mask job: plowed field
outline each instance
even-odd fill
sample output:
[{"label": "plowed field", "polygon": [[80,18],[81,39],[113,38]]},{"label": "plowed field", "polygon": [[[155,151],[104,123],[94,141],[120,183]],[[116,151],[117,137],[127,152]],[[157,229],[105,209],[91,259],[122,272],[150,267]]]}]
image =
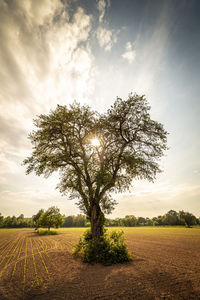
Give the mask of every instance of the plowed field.
[{"label": "plowed field", "polygon": [[150,228],[123,228],[128,248],[132,255],[131,263],[111,266],[93,265],[84,264],[78,259],[74,259],[70,252],[82,233],[85,229],[60,229],[57,236],[39,236],[31,229],[20,229],[0,230],[0,299],[78,299],[174,299],[200,299],[200,228],[189,229],[183,228]]}]

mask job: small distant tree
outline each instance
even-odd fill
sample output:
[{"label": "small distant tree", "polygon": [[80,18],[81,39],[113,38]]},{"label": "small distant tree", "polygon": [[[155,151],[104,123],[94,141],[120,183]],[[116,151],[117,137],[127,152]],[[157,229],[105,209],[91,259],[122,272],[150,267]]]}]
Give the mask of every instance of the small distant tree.
[{"label": "small distant tree", "polygon": [[39,220],[41,216],[44,212],[44,210],[42,209],[40,209],[37,214],[32,216],[33,223],[36,230],[39,228]]},{"label": "small distant tree", "polygon": [[196,225],[196,217],[192,214],[188,212],[180,211],[179,210],[178,216],[179,220],[184,223],[186,227],[190,228],[192,225]]},{"label": "small distant tree", "polygon": [[42,213],[38,221],[40,227],[48,228],[49,232],[51,227],[55,228],[59,228],[64,222],[64,218],[63,217],[60,213],[60,212],[59,208],[52,206],[46,212]]}]

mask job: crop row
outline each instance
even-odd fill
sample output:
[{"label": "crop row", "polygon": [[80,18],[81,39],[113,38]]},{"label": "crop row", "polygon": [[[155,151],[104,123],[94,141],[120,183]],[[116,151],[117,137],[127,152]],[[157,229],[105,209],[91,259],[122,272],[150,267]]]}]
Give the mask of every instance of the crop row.
[{"label": "crop row", "polygon": [[43,282],[43,278],[50,279],[50,274],[49,267],[53,269],[53,263],[50,256],[52,250],[55,251],[64,251],[64,249],[69,251],[74,247],[71,243],[62,238],[60,239],[41,238],[37,237],[17,236],[11,240],[7,239],[0,242],[0,283],[5,287],[12,289],[16,288],[21,289],[21,295],[25,294],[26,289],[30,287],[30,281],[32,286],[42,286]]}]

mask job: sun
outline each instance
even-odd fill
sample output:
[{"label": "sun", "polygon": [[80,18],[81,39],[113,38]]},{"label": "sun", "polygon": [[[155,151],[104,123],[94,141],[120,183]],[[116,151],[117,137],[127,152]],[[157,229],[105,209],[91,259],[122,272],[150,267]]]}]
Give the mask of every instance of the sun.
[{"label": "sun", "polygon": [[100,142],[98,138],[93,138],[91,141],[91,145],[95,147],[96,147],[100,146]]}]

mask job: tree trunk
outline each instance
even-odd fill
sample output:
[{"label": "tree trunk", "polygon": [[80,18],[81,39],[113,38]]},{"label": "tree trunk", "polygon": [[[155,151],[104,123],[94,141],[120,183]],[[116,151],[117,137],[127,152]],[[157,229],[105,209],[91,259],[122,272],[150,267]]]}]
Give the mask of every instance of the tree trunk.
[{"label": "tree trunk", "polygon": [[99,204],[93,204],[91,208],[90,219],[91,224],[92,238],[94,238],[99,239],[103,234],[104,217],[104,215],[100,208]]}]

